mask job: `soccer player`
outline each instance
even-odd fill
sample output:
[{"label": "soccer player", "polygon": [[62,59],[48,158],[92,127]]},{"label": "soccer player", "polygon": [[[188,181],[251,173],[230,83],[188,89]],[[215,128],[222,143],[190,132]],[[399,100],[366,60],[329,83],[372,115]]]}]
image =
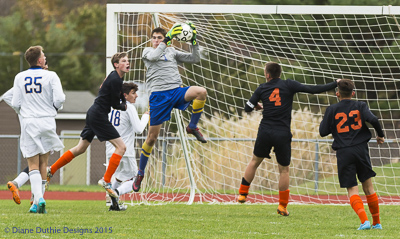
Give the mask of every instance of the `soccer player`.
[{"label": "soccer player", "polygon": [[122,157],[126,151],[126,147],[124,142],[117,131],[107,118],[112,106],[115,109],[124,111],[127,109],[126,100],[122,92],[123,76],[128,72],[130,66],[127,54],[126,52],[114,54],[111,60],[111,62],[115,70],[110,73],[105,79],[101,85],[98,94],[93,104],[89,109],[86,116],[86,124],[80,135],[80,139],[78,145],[65,152],[55,163],[48,168],[47,176],[48,183],[56,171],[67,164],[77,156],[85,152],[95,136],[97,136],[100,141],[108,141],[116,148],[110,159],[109,164],[103,178],[98,181],[98,184],[104,188],[112,197],[119,197],[112,188],[111,182],[111,178],[118,166]]},{"label": "soccer player", "polygon": [[207,142],[199,131],[197,124],[203,111],[207,96],[207,92],[205,88],[197,86],[181,87],[182,81],[178,69],[178,63],[198,63],[200,60],[199,46],[196,40],[197,33],[193,24],[189,22],[187,22],[191,27],[193,31],[192,46],[191,45],[192,53],[184,53],[176,50],[172,47],[168,47],[174,37],[182,32],[182,27],[179,25],[174,25],[168,33],[162,28],[154,28],[151,34],[152,47],[145,48],[143,52],[142,58],[147,69],[146,76],[146,84],[151,93],[149,98],[150,112],[150,125],[148,135],[142,147],[139,166],[139,170],[133,186],[134,191],[138,192],[145,173],[145,168],[160,131],[163,122],[167,121],[171,118],[170,114],[173,108],[185,110],[193,100],[191,119],[186,129],[187,133],[194,135],[198,141],[205,143]]},{"label": "soccer player", "polygon": [[55,117],[65,100],[65,96],[63,92],[60,80],[55,72],[43,70],[46,60],[42,46],[31,46],[25,53],[25,58],[30,65],[29,69],[16,75],[13,88],[13,95],[11,103],[12,107],[20,114],[22,119],[21,126],[21,151],[24,157],[27,158],[29,169],[29,178],[31,182],[31,190],[34,197],[34,201],[30,209],[31,213],[46,213],[46,203],[43,197],[43,181],[46,177],[46,170],[50,152],[59,151],[64,147],[56,132],[56,126]]},{"label": "soccer player", "polygon": [[[115,178],[112,182],[112,188],[117,192],[119,196],[132,191],[132,187],[133,179],[136,175],[138,170],[135,154],[135,133],[142,133],[149,121],[149,116],[148,111],[144,113],[141,119],[139,117],[136,109],[134,105],[138,96],[137,94],[138,86],[133,83],[124,83],[122,87],[122,92],[126,100],[127,107],[127,111],[112,110],[109,115],[109,119],[119,133],[127,147],[125,154],[122,158],[119,165],[114,174]],[[107,164],[115,149],[115,147],[110,142],[106,142],[106,148]],[[118,208],[116,205],[111,205],[109,210],[124,210],[127,208],[120,204]],[[116,189],[121,186],[122,182],[130,180],[122,189],[120,187],[120,192]],[[118,199],[111,198],[111,200],[115,200],[118,206]]]},{"label": "soccer player", "polygon": [[[277,210],[278,214],[285,216],[290,215],[286,208],[289,200],[289,167],[291,159],[291,141],[292,135],[290,131],[292,103],[294,94],[298,92],[303,92],[315,94],[333,89],[338,85],[336,81],[323,85],[308,86],[290,79],[284,80],[280,79],[282,70],[280,65],[274,62],[270,62],[265,65],[264,73],[267,82],[260,85],[255,91],[250,99],[245,105],[245,111],[250,113],[254,109],[258,110],[263,109],[263,117],[259,126],[258,133],[253,152],[253,156],[246,169],[239,190],[238,202],[243,203],[246,201],[251,182],[253,181],[257,169],[262,162],[264,158],[270,158],[270,152],[273,146],[277,160],[280,175],[279,184],[279,205]],[[258,102],[262,100],[262,105]]]},{"label": "soccer player", "polygon": [[378,197],[373,188],[372,179],[376,174],[372,169],[368,148],[368,142],[371,138],[371,134],[365,122],[369,122],[373,126],[377,133],[376,139],[378,144],[384,143],[384,134],[378,119],[369,109],[366,103],[357,101],[350,100],[354,95],[354,83],[348,79],[343,79],[338,84],[338,91],[335,93],[341,102],[332,105],[327,108],[320,126],[319,130],[322,137],[332,134],[334,139],[332,147],[336,152],[339,182],[341,188],[346,188],[350,199],[350,204],[360,219],[361,224],[358,230],[364,230],[372,228],[366,214],[362,200],[359,195],[358,186],[356,175],[362,184],[362,187],[367,199],[368,206],[373,218],[372,229],[382,229],[380,222]]},{"label": "soccer player", "polygon": [[[21,203],[19,193],[19,188],[26,183],[29,179],[29,167],[27,167],[13,180],[8,182],[7,185],[8,188],[11,192],[15,203],[19,204]],[[3,99],[10,107],[12,107],[11,103],[13,95],[14,88],[12,88],[2,95]],[[45,191],[45,186],[46,180],[42,180],[42,188],[43,196]],[[17,113],[19,120],[19,121],[21,125],[22,123],[22,119],[20,115],[17,110],[17,109],[13,108]],[[48,64],[46,60],[45,65],[43,68],[44,70],[48,70]],[[33,203],[33,193],[31,196],[30,204],[32,205]],[[21,129],[23,128],[22,124]],[[22,130],[21,131],[22,134]]]}]

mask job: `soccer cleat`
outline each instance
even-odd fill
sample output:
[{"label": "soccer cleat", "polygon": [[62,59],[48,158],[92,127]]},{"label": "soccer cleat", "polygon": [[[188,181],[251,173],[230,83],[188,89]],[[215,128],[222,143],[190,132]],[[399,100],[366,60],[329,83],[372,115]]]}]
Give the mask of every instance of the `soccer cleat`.
[{"label": "soccer cleat", "polygon": [[371,226],[369,221],[365,221],[364,223],[360,225],[360,227],[356,230],[367,230],[371,229]]},{"label": "soccer cleat", "polygon": [[372,229],[381,229],[382,231],[382,228],[381,224],[375,224],[377,225],[372,225]]},{"label": "soccer cleat", "polygon": [[35,195],[31,194],[30,205],[32,205],[34,201],[34,196]]},{"label": "soccer cleat", "polygon": [[243,194],[239,195],[238,199],[236,200],[240,203],[245,203],[247,199],[247,195],[241,195]]},{"label": "soccer cleat", "polygon": [[51,172],[51,166],[47,167],[47,177],[45,187],[46,191],[47,190],[49,186],[50,180],[53,176],[53,174]]},{"label": "soccer cleat", "polygon": [[281,205],[278,205],[277,213],[283,216],[289,216],[289,213],[286,208]]},{"label": "soccer cleat", "polygon": [[104,178],[103,178],[98,181],[98,185],[99,185],[105,189],[106,191],[111,197],[118,198],[118,194],[112,189],[112,187],[111,183],[108,183],[104,181]]},{"label": "soccer cleat", "polygon": [[203,136],[200,132],[198,127],[197,127],[194,129],[189,128],[189,125],[186,129],[186,132],[189,134],[191,134],[195,136],[197,140],[201,142],[202,143],[207,143],[206,139]]},{"label": "soccer cleat", "polygon": [[11,191],[13,198],[13,199],[16,204],[20,204],[21,203],[19,193],[19,191],[17,187],[13,182],[9,181],[7,184],[8,189]]},{"label": "soccer cleat", "polygon": [[144,177],[144,176],[138,174],[135,178],[135,179],[133,183],[132,187],[135,192],[139,192],[141,183]]},{"label": "soccer cleat", "polygon": [[119,202],[118,198],[113,198],[111,197],[112,204],[109,209],[109,211],[125,211],[127,208],[128,207],[121,202]]},{"label": "soccer cleat", "polygon": [[36,204],[34,204],[30,207],[29,212],[32,213],[37,213],[37,210],[38,208]]},{"label": "soccer cleat", "polygon": [[107,192],[105,197],[106,199],[106,206],[108,207],[112,205],[112,200],[108,193]]},{"label": "soccer cleat", "polygon": [[45,210],[46,204],[46,203],[44,199],[42,198],[39,199],[38,208],[38,213],[44,214],[47,213],[46,208]]}]

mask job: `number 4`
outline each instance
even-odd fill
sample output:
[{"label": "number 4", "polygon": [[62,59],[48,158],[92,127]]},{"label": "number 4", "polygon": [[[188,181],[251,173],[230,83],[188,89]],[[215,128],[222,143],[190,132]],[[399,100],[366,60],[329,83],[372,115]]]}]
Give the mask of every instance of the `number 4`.
[{"label": "number 4", "polygon": [[271,102],[275,102],[275,106],[281,106],[281,99],[279,95],[279,88],[275,88],[273,92],[271,94],[269,98],[269,99]]}]

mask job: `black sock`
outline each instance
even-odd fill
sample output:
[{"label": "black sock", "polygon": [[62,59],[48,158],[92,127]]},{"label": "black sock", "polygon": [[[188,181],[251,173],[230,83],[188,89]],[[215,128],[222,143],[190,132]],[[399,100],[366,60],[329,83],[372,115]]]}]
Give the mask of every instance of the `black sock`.
[{"label": "black sock", "polygon": [[242,183],[241,184],[245,186],[250,186],[250,183],[246,181],[244,177],[242,179]]}]

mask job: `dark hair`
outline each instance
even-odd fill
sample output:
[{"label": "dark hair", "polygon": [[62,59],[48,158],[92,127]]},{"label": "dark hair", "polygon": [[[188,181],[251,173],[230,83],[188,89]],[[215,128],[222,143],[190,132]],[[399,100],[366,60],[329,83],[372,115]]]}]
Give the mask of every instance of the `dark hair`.
[{"label": "dark hair", "polygon": [[154,33],[160,33],[165,37],[167,33],[168,32],[164,29],[160,27],[156,27],[158,28],[153,29],[151,33],[151,37],[152,37]]},{"label": "dark hair", "polygon": [[270,74],[270,77],[273,79],[279,78],[281,76],[282,70],[281,66],[277,63],[273,62],[268,62],[267,64],[266,62],[265,69],[266,73]]},{"label": "dark hair", "polygon": [[137,85],[133,83],[123,83],[122,88],[122,93],[124,93],[129,94],[132,89],[136,91],[134,92],[138,91],[138,85]]},{"label": "dark hair", "polygon": [[37,62],[40,57],[43,50],[43,47],[41,46],[32,46],[28,48],[25,53],[25,58],[28,63],[30,66],[34,66],[37,65]]},{"label": "dark hair", "polygon": [[119,60],[122,58],[127,56],[128,54],[125,52],[120,52],[122,53],[117,53],[112,56],[111,62],[114,68],[115,70],[116,68],[114,64],[115,63],[119,63]]},{"label": "dark hair", "polygon": [[345,98],[348,98],[352,96],[352,93],[355,87],[354,88],[354,83],[349,79],[343,79],[339,81],[337,85],[338,85],[338,89],[341,96]]}]

